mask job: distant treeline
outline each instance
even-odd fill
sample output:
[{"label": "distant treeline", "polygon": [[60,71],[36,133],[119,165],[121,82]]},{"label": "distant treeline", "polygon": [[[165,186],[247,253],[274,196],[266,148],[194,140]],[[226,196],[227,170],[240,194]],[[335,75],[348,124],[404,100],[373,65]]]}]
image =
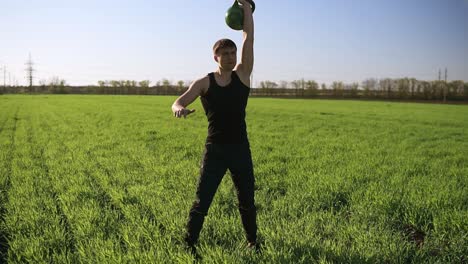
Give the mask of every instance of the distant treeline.
[{"label": "distant treeline", "polygon": [[[414,100],[449,101],[468,101],[468,83],[461,81],[423,81],[412,78],[388,79],[368,79],[360,83],[346,84],[342,82],[334,82],[330,85],[320,84],[312,80],[297,80],[290,82],[283,81],[279,82],[265,81],[260,82],[260,87],[251,89],[251,96],[306,98],[340,98]],[[12,86],[0,87],[0,93],[18,93],[33,94],[37,93],[54,94],[102,94],[125,95],[181,95],[187,88],[190,83],[182,81],[173,84],[166,79],[159,81],[151,87],[149,80],[140,81],[124,80],[99,81],[98,85],[84,86],[68,86],[64,80],[56,79],[52,82],[30,87],[20,86]]]}]

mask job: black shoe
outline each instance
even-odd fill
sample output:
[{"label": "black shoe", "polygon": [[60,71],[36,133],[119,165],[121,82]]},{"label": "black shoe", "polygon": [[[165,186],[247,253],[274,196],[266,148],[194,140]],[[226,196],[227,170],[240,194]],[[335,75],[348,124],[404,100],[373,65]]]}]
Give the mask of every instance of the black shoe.
[{"label": "black shoe", "polygon": [[188,244],[186,243],[184,247],[185,250],[192,255],[195,259],[196,260],[200,260],[202,259],[200,255],[198,253],[196,248],[194,244]]},{"label": "black shoe", "polygon": [[256,253],[261,253],[262,249],[261,250],[261,246],[259,242],[248,242],[247,247],[250,250],[254,251]]},{"label": "black shoe", "polygon": [[195,258],[196,261],[201,260],[201,256],[198,254],[197,249],[194,243],[186,242],[188,241],[184,238],[179,240],[179,239],[175,241],[175,244],[180,247],[185,251],[190,254]]}]

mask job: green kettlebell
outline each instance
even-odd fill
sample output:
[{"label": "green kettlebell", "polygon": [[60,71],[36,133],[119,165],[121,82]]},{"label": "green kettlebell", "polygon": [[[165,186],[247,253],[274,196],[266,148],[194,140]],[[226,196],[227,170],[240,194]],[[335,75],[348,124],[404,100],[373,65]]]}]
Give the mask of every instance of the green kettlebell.
[{"label": "green kettlebell", "polygon": [[[244,13],[237,0],[235,0],[233,5],[227,10],[225,18],[226,24],[231,28],[235,30],[242,30],[243,28]],[[253,13],[255,9],[255,4],[252,0],[248,0],[251,6],[252,10]]]}]

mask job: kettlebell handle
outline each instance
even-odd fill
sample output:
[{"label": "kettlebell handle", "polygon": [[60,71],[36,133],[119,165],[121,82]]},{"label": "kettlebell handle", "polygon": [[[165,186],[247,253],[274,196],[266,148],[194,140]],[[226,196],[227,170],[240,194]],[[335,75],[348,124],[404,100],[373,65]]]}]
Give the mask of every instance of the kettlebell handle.
[{"label": "kettlebell handle", "polygon": [[[251,5],[252,13],[255,11],[255,2],[254,4],[253,0],[247,0],[250,4]],[[234,0],[236,1],[238,0]]]},{"label": "kettlebell handle", "polygon": [[[225,21],[228,26],[232,29],[237,30],[242,30],[243,28],[244,12],[242,7],[240,7],[240,4],[238,0],[234,0],[234,4],[230,7],[226,13],[225,17]],[[245,0],[247,1],[246,6],[248,3],[251,7],[253,13],[255,9],[255,3],[251,0]]]}]

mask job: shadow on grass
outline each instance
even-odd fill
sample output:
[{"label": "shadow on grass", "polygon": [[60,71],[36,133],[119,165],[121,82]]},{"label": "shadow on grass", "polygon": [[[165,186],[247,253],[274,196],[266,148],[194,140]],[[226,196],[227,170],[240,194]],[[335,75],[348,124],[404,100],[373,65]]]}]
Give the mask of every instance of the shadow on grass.
[{"label": "shadow on grass", "polygon": [[324,249],[323,247],[296,243],[292,243],[282,240],[266,241],[261,238],[261,251],[254,254],[249,254],[249,249],[242,247],[237,240],[232,237],[223,235],[217,235],[213,232],[209,232],[210,234],[202,239],[207,247],[220,247],[233,253],[238,250],[245,251],[246,254],[242,254],[238,255],[242,263],[315,263],[325,260],[331,263],[354,263],[358,264],[367,263],[388,263],[389,259],[380,259],[376,256],[370,257],[357,254],[350,251],[341,253],[336,252]]},{"label": "shadow on grass", "polygon": [[7,263],[7,258],[9,247],[9,235],[3,223],[4,223],[4,215],[5,213],[3,207],[0,213],[1,215],[0,220],[2,224],[1,223],[0,236],[0,263]]},{"label": "shadow on grass", "polygon": [[321,260],[325,260],[332,263],[381,263],[385,261],[376,257],[371,257],[371,258],[350,252],[338,253],[333,251],[327,250],[322,247],[318,246],[302,244],[292,244],[282,240],[276,240],[269,243],[266,240],[266,246],[264,246],[263,254],[261,257],[262,261],[269,262],[268,252],[285,252],[285,254],[276,254],[272,256],[274,263],[315,263]]}]

